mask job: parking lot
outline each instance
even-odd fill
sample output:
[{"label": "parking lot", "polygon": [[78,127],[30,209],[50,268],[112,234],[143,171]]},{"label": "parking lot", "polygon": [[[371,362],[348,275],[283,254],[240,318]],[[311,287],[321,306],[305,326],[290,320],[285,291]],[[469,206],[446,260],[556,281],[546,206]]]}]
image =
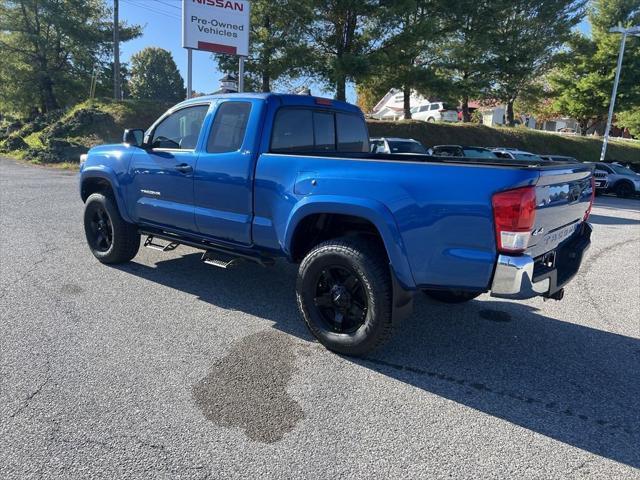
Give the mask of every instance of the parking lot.
[{"label": "parking lot", "polygon": [[0,161],[0,478],[311,478],[640,478],[640,200],[598,196],[592,215],[593,243],[578,277],[568,286],[562,302],[535,300],[517,303],[483,296],[464,305],[444,305],[417,295],[414,315],[403,323],[390,344],[367,359],[355,360],[329,353],[312,340],[297,312],[294,292],[295,266],[280,262],[270,269],[246,263],[225,271],[201,263],[199,252],[183,246],[168,254],[145,249],[127,266],[109,267],[96,262],[85,244],[75,174]]}]

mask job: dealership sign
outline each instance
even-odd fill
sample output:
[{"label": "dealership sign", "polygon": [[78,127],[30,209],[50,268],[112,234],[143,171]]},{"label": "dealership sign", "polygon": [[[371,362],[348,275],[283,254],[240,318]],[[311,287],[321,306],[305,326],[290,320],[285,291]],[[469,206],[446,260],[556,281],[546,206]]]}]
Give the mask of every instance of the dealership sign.
[{"label": "dealership sign", "polygon": [[249,48],[249,29],[250,1],[216,0],[183,0],[182,15],[183,19],[183,48],[202,50],[218,53],[247,56]]}]

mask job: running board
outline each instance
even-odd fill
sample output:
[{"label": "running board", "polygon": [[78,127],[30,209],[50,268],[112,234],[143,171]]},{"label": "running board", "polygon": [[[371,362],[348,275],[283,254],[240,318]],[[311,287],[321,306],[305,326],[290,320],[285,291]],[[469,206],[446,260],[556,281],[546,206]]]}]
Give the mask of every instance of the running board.
[{"label": "running board", "polygon": [[[198,242],[162,232],[141,229],[140,234],[148,236],[143,246],[161,251],[171,251],[181,244],[205,251],[202,258],[204,263],[222,268],[227,268],[241,260],[246,260],[254,262],[266,267],[275,264],[274,258],[250,251],[238,251],[204,241]],[[166,246],[154,242],[154,237],[169,242]]]},{"label": "running board", "polygon": [[144,247],[150,248],[151,249],[165,252],[174,250],[179,246],[179,242],[173,241],[165,245],[158,244],[153,242],[155,236],[151,235],[148,235],[144,243]]},{"label": "running board", "polygon": [[242,258],[211,251],[205,251],[202,256],[201,259],[205,264],[214,266],[219,268],[226,269],[231,267],[241,262]]}]

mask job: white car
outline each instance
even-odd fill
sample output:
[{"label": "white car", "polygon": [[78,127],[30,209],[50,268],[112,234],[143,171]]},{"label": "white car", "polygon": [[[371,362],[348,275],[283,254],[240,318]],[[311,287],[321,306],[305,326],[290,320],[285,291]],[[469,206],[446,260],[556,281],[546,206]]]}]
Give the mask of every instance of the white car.
[{"label": "white car", "polygon": [[411,109],[412,119],[430,122],[442,121],[453,122],[458,122],[458,114],[457,109],[449,107],[446,103],[440,102],[432,102]]},{"label": "white car", "polygon": [[426,148],[419,142],[417,140],[404,138],[382,137],[380,138],[374,138],[370,139],[370,149],[371,153],[416,154],[427,154]]}]

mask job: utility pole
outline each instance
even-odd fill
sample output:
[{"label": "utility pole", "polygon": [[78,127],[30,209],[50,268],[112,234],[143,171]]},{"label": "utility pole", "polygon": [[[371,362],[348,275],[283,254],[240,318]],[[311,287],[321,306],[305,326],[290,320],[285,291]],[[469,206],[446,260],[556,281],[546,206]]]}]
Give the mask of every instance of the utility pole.
[{"label": "utility pole", "polygon": [[624,53],[626,40],[628,35],[640,36],[640,26],[625,28],[618,26],[610,29],[609,32],[614,33],[622,33],[622,37],[619,52],[614,82],[611,99],[609,107],[607,122],[604,135],[600,159],[602,163],[605,159],[611,125],[614,109],[615,102],[619,80],[622,62]]},{"label": "utility pole", "polygon": [[114,19],[113,32],[114,54],[113,71],[114,93],[114,100],[121,100],[121,87],[120,70],[119,47],[119,0],[114,0]]}]

